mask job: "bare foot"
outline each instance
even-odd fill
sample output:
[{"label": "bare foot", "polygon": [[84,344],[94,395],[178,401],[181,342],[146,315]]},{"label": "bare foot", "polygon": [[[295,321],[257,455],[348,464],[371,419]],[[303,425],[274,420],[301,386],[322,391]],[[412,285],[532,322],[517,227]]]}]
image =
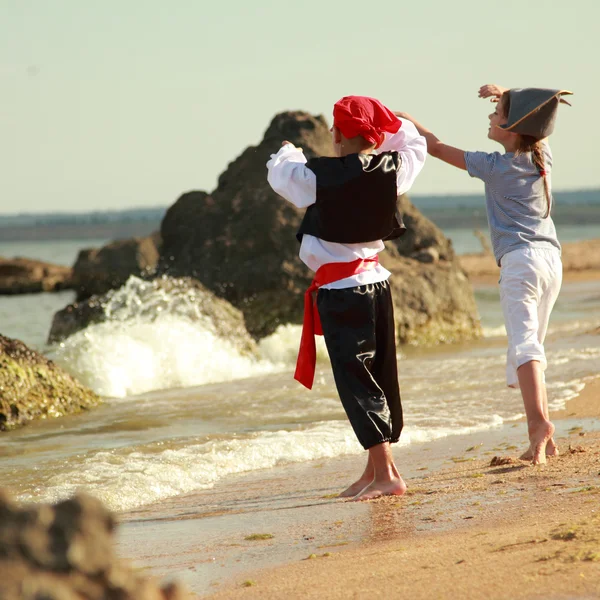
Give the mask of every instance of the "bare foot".
[{"label": "bare foot", "polygon": [[370,500],[387,495],[394,495],[401,496],[406,492],[407,488],[406,484],[400,476],[388,481],[379,481],[375,480],[372,482],[354,497],[353,501],[363,501]]},{"label": "bare foot", "polygon": [[[559,456],[560,452],[558,447],[553,438],[550,438],[547,444],[545,452],[546,457],[554,457]],[[519,456],[520,460],[529,461],[533,459],[533,451],[531,445],[520,457]]]},{"label": "bare foot", "polygon": [[548,421],[542,421],[538,424],[531,428],[529,433],[530,443],[530,448],[520,457],[524,460],[531,460],[533,465],[545,464],[546,460],[547,450],[552,450],[557,453],[559,452],[553,441],[552,446],[548,448],[555,430],[554,425]]},{"label": "bare foot", "polygon": [[365,479],[361,478],[355,482],[347,488],[347,489],[340,493],[338,497],[353,497],[355,496],[369,485],[373,481],[373,477],[372,479]]}]

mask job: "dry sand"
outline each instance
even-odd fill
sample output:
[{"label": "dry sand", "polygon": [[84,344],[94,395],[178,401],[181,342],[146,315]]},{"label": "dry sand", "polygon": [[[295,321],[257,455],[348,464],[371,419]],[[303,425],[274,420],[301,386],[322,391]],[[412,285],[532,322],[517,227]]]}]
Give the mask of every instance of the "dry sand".
[{"label": "dry sand", "polygon": [[[590,240],[563,244],[562,257],[564,282],[600,280],[600,239]],[[489,254],[468,254],[459,256],[459,260],[462,267],[466,272],[473,283],[497,283],[499,276],[499,269],[493,256]]]}]

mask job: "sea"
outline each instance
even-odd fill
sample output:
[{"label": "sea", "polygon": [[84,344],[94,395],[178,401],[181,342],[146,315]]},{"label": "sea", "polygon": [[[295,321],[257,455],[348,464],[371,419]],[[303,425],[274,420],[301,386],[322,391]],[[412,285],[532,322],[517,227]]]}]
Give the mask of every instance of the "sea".
[{"label": "sea", "polygon": [[[131,511],[189,492],[207,489],[237,473],[284,468],[293,463],[362,453],[344,414],[334,386],[324,345],[319,344],[316,384],[309,392],[292,379],[300,332],[299,326],[285,325],[260,342],[257,358],[246,357],[231,340],[220,338],[163,294],[164,311],[150,319],[139,306],[156,302],[141,280],[133,277],[118,292],[120,306],[131,308],[111,312],[108,321],[90,326],[56,345],[46,344],[53,314],[74,300],[73,291],[0,297],[0,334],[19,339],[49,357],[103,397],[103,405],[82,414],[32,423],[18,430],[0,433],[0,483],[22,501],[56,501],[82,489],[95,495],[117,512]],[[446,437],[495,429],[523,418],[521,394],[505,386],[506,340],[496,285],[473,286],[484,335],[475,342],[429,347],[401,347],[397,356],[406,424],[399,446],[417,445]],[[553,313],[546,345],[549,367],[546,375],[549,401],[553,409],[565,408],[600,371],[600,337],[591,333],[600,326],[600,281],[565,282]],[[165,209],[158,209],[143,219],[95,216],[82,224],[82,215],[0,216],[0,257],[24,256],[72,266],[82,248],[99,247],[124,232],[148,233],[157,228]],[[486,229],[482,198],[417,198],[414,202],[444,230],[458,254],[482,251],[476,231]],[[600,237],[600,191],[564,203],[562,215],[555,218],[560,239],[566,242]]]}]

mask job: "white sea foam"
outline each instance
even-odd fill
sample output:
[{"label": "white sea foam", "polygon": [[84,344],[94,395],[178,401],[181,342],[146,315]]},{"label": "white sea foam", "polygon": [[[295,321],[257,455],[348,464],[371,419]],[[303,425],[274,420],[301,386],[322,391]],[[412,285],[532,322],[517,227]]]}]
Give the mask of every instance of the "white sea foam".
[{"label": "white sea foam", "polygon": [[[260,354],[262,358],[276,364],[291,365],[295,364],[299,346],[302,328],[300,325],[286,324],[278,327],[274,333],[267,337],[260,340],[258,345]],[[329,358],[323,336],[316,336],[317,360],[324,360]]]},{"label": "white sea foam", "polygon": [[81,488],[98,497],[114,510],[126,510],[184,493],[209,488],[225,476],[284,464],[363,452],[351,430],[346,423],[332,422],[319,424],[303,431],[267,431],[233,439],[196,443],[190,442],[181,447],[158,451],[156,447],[127,452],[116,450],[109,452],[98,452],[86,457],[77,469],[51,477],[44,488],[34,495],[24,496],[23,500],[55,501],[68,496]]},{"label": "white sea foam", "polygon": [[[104,307],[107,320],[101,323],[93,324],[71,336],[49,351],[50,356],[98,394],[108,397],[121,397],[140,394],[150,391],[178,387],[186,387],[245,378],[279,371],[294,364],[298,349],[301,330],[300,326],[284,325],[259,343],[259,357],[250,356],[230,340],[218,336],[212,323],[199,310],[192,293],[181,293],[159,289],[132,276],[123,287],[112,295]],[[317,341],[317,360],[325,358],[328,353],[320,337]]]},{"label": "white sea foam", "polygon": [[[314,425],[302,431],[264,431],[233,439],[196,443],[192,441],[180,447],[161,450],[160,444],[131,451],[115,450],[108,452],[96,452],[86,457],[78,464],[69,464],[70,469],[51,477],[33,493],[23,494],[21,501],[55,501],[65,498],[82,489],[98,497],[113,510],[122,511],[153,503],[169,497],[213,487],[215,483],[229,475],[311,460],[364,453],[347,422],[333,421]],[[500,426],[503,420],[495,414],[485,423],[470,427],[421,429],[417,427],[408,428],[401,438],[401,445],[429,441],[451,435],[467,434]]]},{"label": "white sea foam", "polygon": [[193,386],[254,376],[278,370],[278,366],[264,360],[259,360],[242,354],[227,340],[219,337],[205,327],[203,323],[191,321],[183,317],[163,315],[150,322],[139,319],[124,321],[110,321],[92,325],[65,340],[52,354],[53,358],[100,395],[110,397],[121,397],[162,389]]}]

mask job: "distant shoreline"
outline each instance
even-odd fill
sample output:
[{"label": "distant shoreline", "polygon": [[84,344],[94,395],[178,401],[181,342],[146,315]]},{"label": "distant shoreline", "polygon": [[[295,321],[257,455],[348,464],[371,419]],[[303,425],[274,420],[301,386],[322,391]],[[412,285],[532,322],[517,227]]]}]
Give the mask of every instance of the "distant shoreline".
[{"label": "distant shoreline", "polygon": [[144,237],[160,229],[161,218],[137,221],[97,223],[54,224],[5,227],[0,227],[0,242],[12,242],[82,240],[82,248],[89,247],[89,240],[105,239],[111,241],[136,237]]},{"label": "distant shoreline", "polygon": [[[64,211],[0,212],[0,229],[5,222],[26,223],[47,221],[62,222],[67,221],[96,220],[119,221],[129,218],[135,219],[160,216],[164,215],[170,204],[159,206],[132,207],[121,209],[102,209],[75,211]],[[434,207],[442,207],[448,202],[458,203],[458,206],[467,208],[479,206],[484,196],[483,191],[479,193],[420,194],[410,194],[409,198],[418,208]],[[558,204],[579,205],[600,204],[600,188],[555,190],[553,193]]]},{"label": "distant shoreline", "polygon": [[[584,241],[565,243],[562,246],[563,278],[565,282],[600,280],[600,239],[593,239]],[[469,277],[471,283],[486,284],[497,284],[500,270],[492,254],[478,254],[464,254],[459,256],[460,264]]]}]

